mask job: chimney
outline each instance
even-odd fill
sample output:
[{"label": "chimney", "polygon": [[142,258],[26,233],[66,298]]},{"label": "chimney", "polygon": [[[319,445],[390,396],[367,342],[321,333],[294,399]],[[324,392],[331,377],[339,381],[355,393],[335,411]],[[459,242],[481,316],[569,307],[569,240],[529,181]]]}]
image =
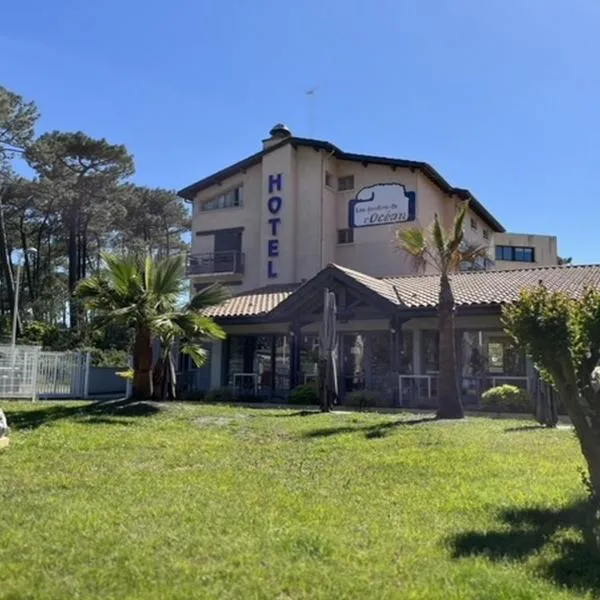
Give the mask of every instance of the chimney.
[{"label": "chimney", "polygon": [[263,149],[266,149],[276,144],[280,143],[284,139],[292,137],[292,134],[289,128],[284,124],[278,123],[269,131],[270,137],[263,140]]}]

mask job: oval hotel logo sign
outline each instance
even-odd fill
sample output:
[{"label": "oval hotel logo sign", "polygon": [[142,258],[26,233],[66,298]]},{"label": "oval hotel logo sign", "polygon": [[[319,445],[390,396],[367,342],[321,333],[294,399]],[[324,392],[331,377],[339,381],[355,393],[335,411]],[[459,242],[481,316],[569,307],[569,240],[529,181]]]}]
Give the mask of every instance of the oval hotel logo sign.
[{"label": "oval hotel logo sign", "polygon": [[400,223],[415,220],[416,210],[416,192],[407,192],[403,184],[395,183],[382,183],[365,187],[360,190],[355,198],[349,202],[349,227],[354,228]]}]

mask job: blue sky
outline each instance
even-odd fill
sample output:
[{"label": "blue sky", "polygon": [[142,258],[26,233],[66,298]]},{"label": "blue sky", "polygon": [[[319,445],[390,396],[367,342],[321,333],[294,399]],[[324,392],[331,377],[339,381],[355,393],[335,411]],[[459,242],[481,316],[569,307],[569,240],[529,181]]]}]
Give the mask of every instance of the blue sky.
[{"label": "blue sky", "polygon": [[[0,83],[38,103],[42,116],[38,132],[49,129],[80,130],[127,145],[137,161],[137,183],[178,189],[259,149],[261,140],[276,121],[285,121],[296,135],[327,139],[346,150],[427,161],[454,185],[469,188],[509,230],[555,234],[559,239],[559,252],[581,263],[600,262],[597,177],[600,172],[600,6],[598,0],[336,0],[168,0],[105,0],[101,2],[26,0],[4,4],[0,21]],[[311,119],[305,90],[316,86]]]}]

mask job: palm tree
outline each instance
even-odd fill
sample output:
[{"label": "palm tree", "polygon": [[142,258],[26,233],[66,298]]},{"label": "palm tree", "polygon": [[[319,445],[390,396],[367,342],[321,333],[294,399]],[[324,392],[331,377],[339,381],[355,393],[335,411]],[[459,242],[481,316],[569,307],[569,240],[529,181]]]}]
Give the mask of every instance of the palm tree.
[{"label": "palm tree", "polygon": [[[202,314],[204,308],[222,303],[228,296],[226,290],[217,284],[207,287],[198,294],[185,306],[180,306],[180,299],[186,290],[184,260],[182,256],[169,256],[156,261],[149,257],[143,260],[136,256],[122,257],[105,254],[103,260],[106,268],[100,275],[90,277],[79,284],[75,294],[83,301],[85,307],[100,314],[103,320],[119,322],[133,328],[135,333],[133,353],[133,369],[134,397],[139,398],[150,398],[153,394],[153,338],[161,340],[162,377],[158,380],[165,389],[164,379],[174,384],[174,371],[171,359],[171,349],[176,338],[182,338],[181,351],[186,352],[198,366],[205,360],[205,352],[199,344],[202,340],[225,338],[224,332],[213,320]],[[166,394],[162,390],[161,398]]]},{"label": "palm tree", "polygon": [[418,268],[424,270],[430,264],[436,268],[440,275],[440,287],[438,303],[439,329],[439,382],[438,391],[439,401],[437,414],[438,418],[464,418],[464,413],[459,391],[457,371],[454,326],[455,301],[450,283],[450,275],[460,270],[461,264],[475,265],[477,259],[487,257],[489,249],[485,246],[472,246],[464,240],[463,226],[468,206],[466,202],[456,214],[452,227],[446,231],[441,225],[437,213],[431,226],[426,230],[417,227],[396,230],[396,239],[399,247],[412,256]]}]

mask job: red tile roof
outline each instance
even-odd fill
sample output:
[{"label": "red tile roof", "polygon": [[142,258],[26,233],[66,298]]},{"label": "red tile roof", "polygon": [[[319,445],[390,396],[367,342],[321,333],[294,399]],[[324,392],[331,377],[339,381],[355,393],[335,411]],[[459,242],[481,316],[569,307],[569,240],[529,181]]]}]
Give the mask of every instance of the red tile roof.
[{"label": "red tile roof", "polygon": [[[577,297],[588,287],[600,288],[600,265],[556,266],[506,270],[468,272],[451,275],[451,284],[458,307],[497,306],[517,300],[521,290],[542,284],[551,291],[562,291]],[[401,309],[424,309],[436,307],[439,290],[439,275],[430,275],[376,278],[342,266],[331,264],[327,267],[335,278],[336,273],[351,278]],[[221,305],[208,310],[206,314],[218,318],[245,317],[266,315],[300,287],[305,291],[311,284],[312,279],[301,285],[269,286],[232,297]]]},{"label": "red tile roof", "polygon": [[268,286],[250,291],[231,297],[219,306],[212,307],[206,310],[205,314],[212,317],[221,318],[246,317],[265,315],[291,294],[298,286],[298,284],[284,285],[286,286],[278,285]]},{"label": "red tile roof", "polygon": [[[461,273],[451,276],[451,285],[457,306],[478,306],[506,304],[517,300],[521,290],[535,287],[541,284],[551,291],[561,291],[577,297],[588,287],[600,288],[600,265],[591,265],[587,266],[555,266],[509,270],[483,271]],[[436,306],[439,289],[439,275],[385,278],[385,282],[395,288],[400,306],[420,308]]]}]

